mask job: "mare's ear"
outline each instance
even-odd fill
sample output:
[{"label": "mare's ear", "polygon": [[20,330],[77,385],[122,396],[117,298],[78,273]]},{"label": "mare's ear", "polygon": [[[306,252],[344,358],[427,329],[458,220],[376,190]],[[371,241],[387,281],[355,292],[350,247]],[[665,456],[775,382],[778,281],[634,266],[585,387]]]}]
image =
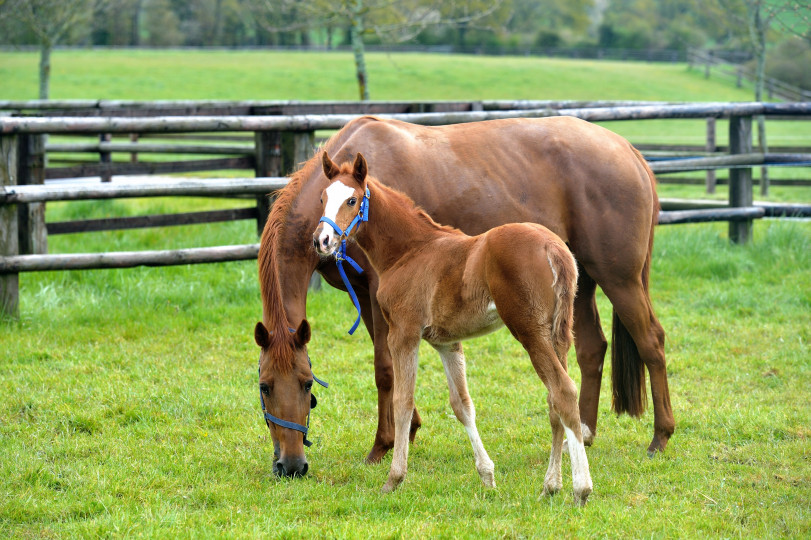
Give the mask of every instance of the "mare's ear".
[{"label": "mare's ear", "polygon": [[322,167],[325,175],[330,181],[339,174],[339,168],[335,164],[330,158],[325,149],[322,155]]},{"label": "mare's ear", "polygon": [[356,156],[355,161],[353,167],[353,176],[360,186],[363,187],[365,186],[365,181],[368,171],[367,163],[364,157],[360,152]]},{"label": "mare's ear", "polygon": [[257,345],[263,348],[267,348],[270,343],[270,338],[269,333],[267,329],[262,322],[258,322],[255,327],[254,336]]},{"label": "mare's ear", "polygon": [[310,341],[311,335],[311,329],[308,322],[305,318],[300,324],[295,334],[294,339],[297,348],[303,347]]}]

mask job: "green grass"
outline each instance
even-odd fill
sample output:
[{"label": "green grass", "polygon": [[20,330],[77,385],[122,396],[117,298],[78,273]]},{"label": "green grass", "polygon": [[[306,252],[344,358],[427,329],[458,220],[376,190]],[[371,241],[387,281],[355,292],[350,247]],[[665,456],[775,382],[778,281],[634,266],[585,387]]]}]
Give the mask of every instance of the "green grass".
[{"label": "green grass", "polygon": [[[352,53],[273,52],[267,51],[138,50],[58,50],[53,54],[51,99],[242,99],[355,100],[358,96]],[[372,99],[426,100],[505,99],[617,99],[703,101],[750,101],[753,94],[722,79],[705,80],[700,70],[688,71],[685,64],[630,63],[524,57],[484,57],[468,55],[400,54],[368,53],[367,60]],[[0,91],[0,99],[32,99],[36,97],[38,54],[33,52],[2,52],[0,56],[0,75],[4,83]]]},{"label": "green grass", "polygon": [[[260,415],[256,393],[256,349],[251,328],[260,315],[255,266],[250,262],[170,268],[22,274],[21,321],[1,323],[4,373],[0,385],[0,537],[128,536],[423,537],[575,536],[580,537],[807,537],[811,531],[808,501],[811,494],[809,374],[811,349],[811,228],[807,222],[760,221],[755,226],[755,241],[748,247],[730,246],[723,225],[659,227],[651,280],[654,304],[668,333],[667,352],[677,431],[665,454],[650,460],[645,453],[653,421],[649,410],[639,422],[610,413],[609,373],[602,391],[597,442],[588,452],[596,490],[585,510],[571,504],[568,459],[564,463],[564,493],[550,500],[541,496],[550,439],[543,388],[520,347],[504,330],[468,343],[469,378],[483,440],[496,465],[497,489],[485,490],[477,477],[466,436],[450,410],[441,364],[429,348],[423,348],[416,399],[425,424],[411,452],[408,479],[393,496],[377,492],[386,477],[389,459],[376,466],[363,465],[377,419],[371,348],[364,334],[345,334],[355,315],[346,296],[328,288],[308,297],[308,316],[315,330],[310,352],[318,375],[330,382],[330,389],[318,389],[319,405],[312,417],[311,473],[304,480],[277,480],[271,473],[272,446]],[[212,242],[251,241],[251,223],[215,224],[198,236]],[[70,251],[115,241],[118,232],[52,238],[52,251]],[[161,234],[161,244],[187,244],[192,231],[174,227]],[[609,321],[610,307],[600,295],[601,317]],[[135,238],[130,241],[151,248],[152,238]],[[579,373],[572,355],[572,376],[579,382]]]},{"label": "green grass", "polygon": [[[564,492],[551,499],[540,496],[550,443],[544,391],[521,347],[504,330],[466,344],[469,379],[483,441],[496,464],[496,490],[484,490],[476,474],[467,437],[450,410],[441,362],[429,348],[422,348],[416,400],[424,422],[409,458],[409,475],[397,493],[380,495],[391,458],[376,466],[362,465],[376,426],[376,396],[369,339],[361,333],[346,335],[355,315],[348,297],[329,288],[308,297],[308,317],[315,333],[309,349],[316,372],[331,388],[317,390],[320,405],[313,413],[308,477],[291,481],[276,479],[271,472],[272,446],[257,403],[256,348],[251,332],[261,313],[255,262],[161,268],[21,274],[21,320],[0,322],[0,538],[99,537],[503,537],[808,538],[811,534],[811,393],[811,224],[807,221],[756,221],[751,246],[730,246],[724,224],[658,227],[651,278],[653,302],[667,334],[668,372],[678,430],[664,454],[648,460],[645,451],[652,431],[652,410],[639,421],[611,414],[608,371],[602,388],[596,444],[588,452],[596,492],[584,510],[572,505],[568,459],[564,459]],[[164,99],[353,99],[355,90],[350,55],[252,52],[146,51],[56,51],[53,98]],[[370,54],[374,99],[581,99],[748,100],[750,94],[677,65],[576,62],[544,59]],[[186,247],[256,242],[254,223],[244,222],[49,237],[52,253]],[[239,203],[212,199],[178,198],[48,204],[48,221],[231,207]],[[36,54],[0,52],[0,99],[32,99],[36,86]],[[610,127],[640,142],[702,141],[701,121],[611,123]],[[774,136],[808,141],[807,122],[778,122]],[[811,188],[773,188],[773,199],[809,202]],[[701,196],[701,188],[661,185],[661,196]],[[601,318],[610,322],[610,304],[598,294]],[[579,383],[579,371],[570,352],[571,375]]]}]

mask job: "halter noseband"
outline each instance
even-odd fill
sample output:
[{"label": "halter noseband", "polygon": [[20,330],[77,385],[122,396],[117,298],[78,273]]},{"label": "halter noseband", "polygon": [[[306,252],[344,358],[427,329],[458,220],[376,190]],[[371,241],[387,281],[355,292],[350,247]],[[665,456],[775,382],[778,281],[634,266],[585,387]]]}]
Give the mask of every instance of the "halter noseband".
[{"label": "halter noseband", "polygon": [[[286,428],[302,432],[303,434],[303,443],[306,447],[310,447],[313,443],[307,439],[307,435],[309,428],[310,413],[308,410],[307,420],[307,424],[303,425],[278,418],[267,412],[264,402],[262,393],[260,389],[260,402],[266,423],[269,429],[271,423]],[[312,374],[314,381],[326,388],[330,385],[324,381]],[[314,409],[317,402],[316,398],[311,392],[311,401],[310,410]],[[308,354],[308,362],[312,370],[312,364]],[[289,328],[290,332],[295,332],[293,328]],[[261,373],[261,357],[260,364],[259,373]]]},{"label": "halter noseband", "polygon": [[356,295],[346,275],[343,265],[344,261],[348,262],[359,274],[363,273],[363,269],[350,257],[346,253],[346,240],[353,229],[361,223],[368,221],[370,192],[367,186],[364,196],[361,201],[359,212],[347,227],[345,231],[340,228],[335,222],[326,216],[322,216],[318,223],[324,222],[331,226],[336,233],[340,235],[341,241],[340,247],[335,254],[337,268],[344,284],[357,311],[358,316],[355,322],[348,332],[351,336],[357,328],[361,320],[361,309]]}]

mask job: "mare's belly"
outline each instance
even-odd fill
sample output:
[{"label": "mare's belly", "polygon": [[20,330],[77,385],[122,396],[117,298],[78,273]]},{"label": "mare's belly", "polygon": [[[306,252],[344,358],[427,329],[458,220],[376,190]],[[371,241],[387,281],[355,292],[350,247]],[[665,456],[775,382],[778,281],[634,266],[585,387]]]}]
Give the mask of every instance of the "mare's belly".
[{"label": "mare's belly", "polygon": [[456,313],[451,316],[435,320],[423,330],[422,338],[432,344],[449,344],[473,338],[490,333],[502,327],[504,323],[499,316],[494,303],[491,301],[477,309],[466,310]]}]

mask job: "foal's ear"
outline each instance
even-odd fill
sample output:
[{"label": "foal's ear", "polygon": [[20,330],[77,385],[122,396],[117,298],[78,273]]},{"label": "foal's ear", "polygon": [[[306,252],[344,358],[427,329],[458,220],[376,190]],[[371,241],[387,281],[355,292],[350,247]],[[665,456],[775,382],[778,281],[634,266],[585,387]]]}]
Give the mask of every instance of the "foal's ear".
[{"label": "foal's ear", "polygon": [[269,332],[262,322],[258,322],[255,327],[254,336],[257,345],[263,348],[267,348],[269,346],[270,342]]},{"label": "foal's ear", "polygon": [[310,341],[311,335],[311,329],[308,322],[305,318],[300,324],[295,334],[294,339],[297,348],[303,347]]},{"label": "foal's ear", "polygon": [[325,150],[322,155],[322,167],[325,175],[330,181],[339,174],[339,168],[335,164],[330,158]]},{"label": "foal's ear", "polygon": [[353,176],[360,186],[361,185],[363,188],[368,171],[367,163],[364,157],[360,152],[356,156],[353,168]]}]

